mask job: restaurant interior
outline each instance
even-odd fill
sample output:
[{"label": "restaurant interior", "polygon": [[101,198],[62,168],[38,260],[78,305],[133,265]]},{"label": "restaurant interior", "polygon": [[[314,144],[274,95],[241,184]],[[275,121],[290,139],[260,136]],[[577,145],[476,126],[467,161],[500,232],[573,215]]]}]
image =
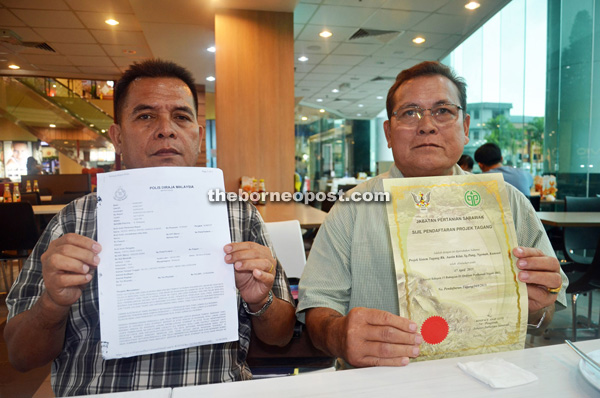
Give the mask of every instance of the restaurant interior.
[{"label": "restaurant interior", "polygon": [[[504,164],[526,171],[533,179],[530,196],[570,282],[567,308],[557,312],[547,331],[529,330],[526,349],[564,344],[564,339],[589,343],[588,350],[599,349],[600,297],[600,180],[600,133],[600,71],[600,29],[600,4],[593,0],[574,2],[547,0],[159,0],[0,0],[0,199],[9,202],[18,186],[22,201],[31,205],[27,213],[18,215],[0,212],[4,232],[0,233],[0,330],[4,329],[7,311],[4,299],[32,245],[52,217],[70,201],[96,190],[97,175],[123,168],[107,133],[113,121],[113,89],[115,81],[132,63],[149,58],[169,59],[188,68],[194,75],[198,91],[198,118],[207,133],[196,166],[223,169],[226,190],[237,192],[244,178],[264,180],[268,192],[344,192],[390,168],[394,161],[383,132],[386,94],[399,72],[428,59],[450,66],[467,81],[468,112],[471,116],[470,140],[463,151],[472,157],[480,145],[491,141],[501,146]],[[274,368],[292,368],[291,375],[332,368],[332,359],[315,348],[301,330],[288,347],[279,350],[257,344],[251,351],[249,360],[256,374],[270,375]],[[295,288],[312,242],[334,201],[287,204],[269,203],[258,207],[266,223],[298,220],[300,253],[288,262],[300,261],[287,271]],[[9,365],[4,339],[0,339],[0,397],[51,397],[50,365],[21,374]],[[475,162],[474,174],[482,172]]]}]

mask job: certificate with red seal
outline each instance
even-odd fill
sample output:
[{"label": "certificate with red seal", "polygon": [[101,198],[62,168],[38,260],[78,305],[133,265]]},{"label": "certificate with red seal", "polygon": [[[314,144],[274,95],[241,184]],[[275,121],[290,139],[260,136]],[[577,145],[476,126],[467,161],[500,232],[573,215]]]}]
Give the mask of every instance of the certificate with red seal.
[{"label": "certificate with red seal", "polygon": [[418,178],[385,179],[383,184],[391,199],[386,206],[396,269],[400,315],[415,321],[424,340],[418,360],[436,359],[518,349],[523,349],[525,341],[528,311],[527,288],[517,277],[516,259],[512,254],[512,249],[517,246],[514,224],[504,181],[500,173],[487,174]]}]

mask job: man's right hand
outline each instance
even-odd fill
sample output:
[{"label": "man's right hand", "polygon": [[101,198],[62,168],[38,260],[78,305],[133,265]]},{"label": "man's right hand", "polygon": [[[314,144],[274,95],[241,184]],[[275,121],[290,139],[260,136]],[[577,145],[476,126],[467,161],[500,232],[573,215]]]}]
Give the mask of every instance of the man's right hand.
[{"label": "man's right hand", "polygon": [[381,310],[364,308],[354,308],[345,317],[333,310],[326,308],[314,308],[307,311],[306,324],[313,343],[319,348],[335,356],[341,357],[354,367],[380,366],[404,366],[408,364],[410,359],[418,356],[420,351],[419,345],[423,342],[422,336],[417,333],[417,324],[407,319]]},{"label": "man's right hand", "polygon": [[100,261],[98,254],[101,250],[101,246],[94,240],[74,233],[69,233],[51,242],[46,252],[41,255],[43,277],[46,290],[49,297],[56,305],[69,307],[79,299],[82,293],[82,289],[87,285],[92,278],[93,273]]}]

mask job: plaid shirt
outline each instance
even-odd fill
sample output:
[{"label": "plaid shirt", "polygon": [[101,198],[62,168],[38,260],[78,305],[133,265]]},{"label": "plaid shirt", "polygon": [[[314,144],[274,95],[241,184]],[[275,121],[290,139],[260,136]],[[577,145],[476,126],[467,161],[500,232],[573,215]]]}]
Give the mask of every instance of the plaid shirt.
[{"label": "plaid shirt", "polygon": [[[83,395],[167,387],[175,387],[251,379],[252,375],[246,363],[251,331],[251,320],[241,305],[241,299],[238,293],[239,341],[193,347],[185,349],[120,359],[104,360],[101,356],[97,277],[95,273],[92,281],[83,291],[80,299],[72,305],[67,325],[63,349],[52,365],[52,386],[56,396]],[[42,272],[41,256],[47,249],[50,242],[67,233],[76,233],[97,240],[96,205],[96,194],[90,194],[71,203],[52,220],[42,235],[9,294],[6,301],[9,311],[8,319],[31,308],[42,294],[44,287]],[[232,242],[253,241],[273,249],[258,211],[252,206],[244,202],[228,202],[229,222]],[[283,270],[278,262],[276,276],[272,290],[275,296],[292,303],[291,293]]]}]

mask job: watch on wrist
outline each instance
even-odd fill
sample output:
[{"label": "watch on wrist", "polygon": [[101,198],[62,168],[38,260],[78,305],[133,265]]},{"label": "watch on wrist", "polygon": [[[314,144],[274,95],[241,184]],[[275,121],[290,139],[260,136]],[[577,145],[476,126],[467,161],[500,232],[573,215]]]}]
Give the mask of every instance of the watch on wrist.
[{"label": "watch on wrist", "polygon": [[242,299],[242,304],[245,311],[249,315],[258,317],[264,314],[273,302],[273,294],[271,289],[268,294],[268,297],[266,302],[261,309],[256,312],[252,312],[249,308],[247,303],[243,300]]}]

